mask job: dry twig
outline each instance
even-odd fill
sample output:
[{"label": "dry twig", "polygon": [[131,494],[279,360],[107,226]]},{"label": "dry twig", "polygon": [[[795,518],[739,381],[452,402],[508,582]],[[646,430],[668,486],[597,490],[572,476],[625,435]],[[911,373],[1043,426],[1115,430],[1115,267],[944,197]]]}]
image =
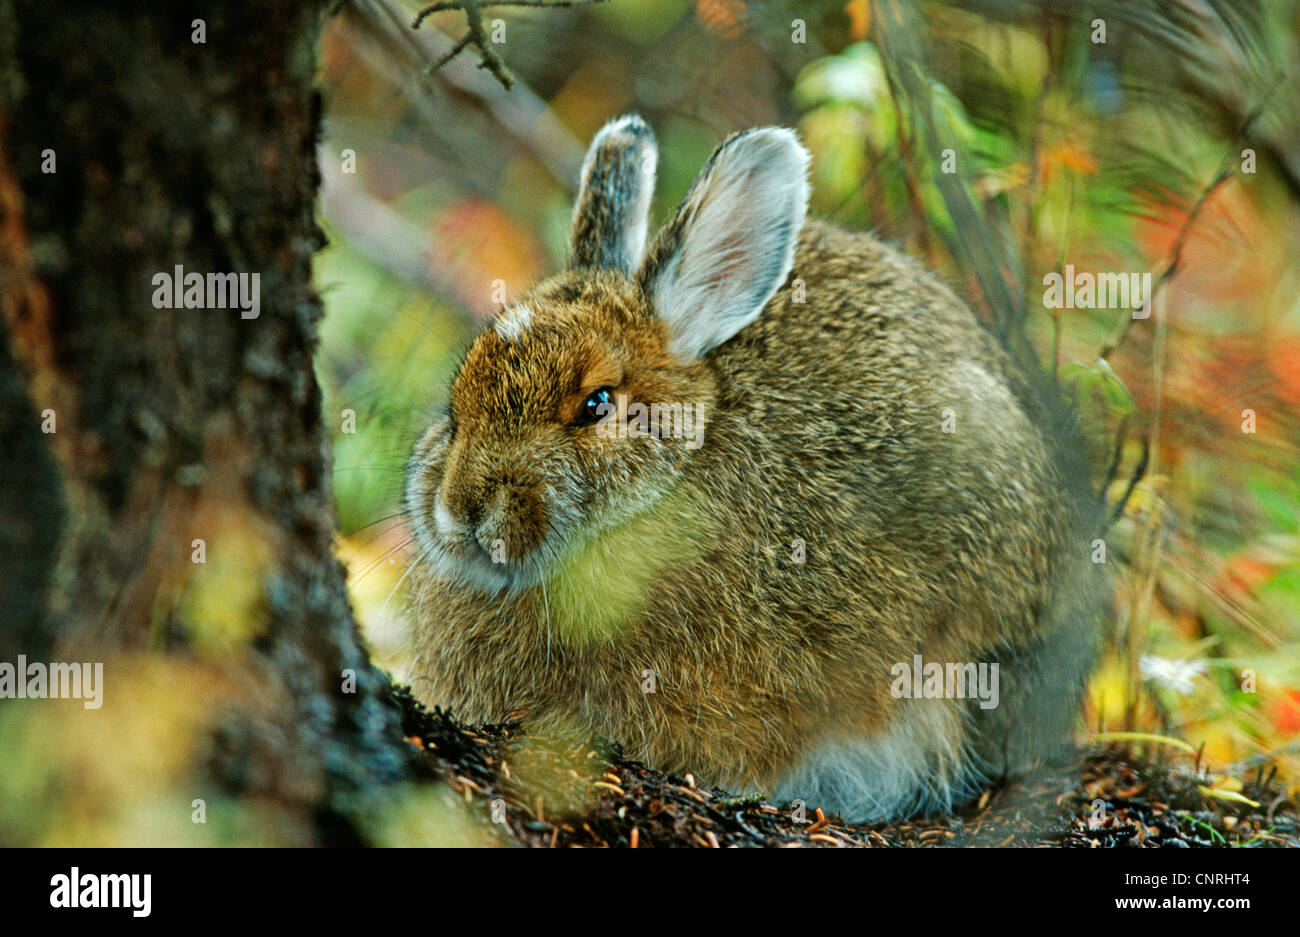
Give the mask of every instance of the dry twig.
[{"label": "dry twig", "polygon": [[467,31],[446,54],[426,66],[425,75],[437,71],[471,45],[477,48],[480,54],[479,67],[488,70],[507,90],[513,86],[513,80],[503,61],[493,48],[493,44],[484,27],[483,10],[498,7],[565,8],[591,5],[605,0],[498,0],[494,2],[482,2],[478,0],[445,0],[429,5],[420,10],[412,22],[412,29],[418,29],[427,17],[435,13],[459,9],[466,17]]}]

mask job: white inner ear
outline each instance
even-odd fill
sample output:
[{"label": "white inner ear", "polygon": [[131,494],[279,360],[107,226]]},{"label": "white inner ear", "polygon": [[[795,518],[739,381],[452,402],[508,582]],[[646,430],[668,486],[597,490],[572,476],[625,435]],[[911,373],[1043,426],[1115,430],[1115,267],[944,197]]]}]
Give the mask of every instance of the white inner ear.
[{"label": "white inner ear", "polygon": [[648,231],[649,214],[655,183],[657,167],[657,149],[652,144],[639,150],[636,157],[639,180],[630,220],[625,233],[624,250],[628,263],[625,269],[630,272],[640,264],[644,254]]},{"label": "white inner ear", "polygon": [[792,130],[765,128],[748,132],[724,144],[686,198],[682,211],[692,213],[673,254],[662,262],[650,287],[656,311],[670,325],[670,352],[685,360],[695,360],[729,339],[754,320],[791,271],[797,238],[805,219],[809,190],[807,180],[809,157]]}]

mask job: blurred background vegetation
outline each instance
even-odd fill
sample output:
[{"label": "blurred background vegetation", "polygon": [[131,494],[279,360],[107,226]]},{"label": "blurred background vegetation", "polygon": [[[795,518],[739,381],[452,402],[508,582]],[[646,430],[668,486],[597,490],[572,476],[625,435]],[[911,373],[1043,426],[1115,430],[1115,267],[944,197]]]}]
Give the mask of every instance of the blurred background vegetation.
[{"label": "blurred background vegetation", "polygon": [[[1021,356],[1036,360],[1080,406],[1100,484],[1126,505],[1107,535],[1107,561],[1116,585],[1103,660],[1090,691],[1080,736],[1130,732],[1183,740],[1211,772],[1214,796],[1239,796],[1241,778],[1272,765],[1300,793],[1300,99],[1299,0],[1160,0],[1079,4],[1014,0],[766,2],[731,0],[608,0],[564,7],[524,0],[485,11],[500,74],[478,67],[484,51],[469,45],[444,63],[467,32],[463,10],[438,11],[413,30],[418,4],[392,0],[348,0],[326,19],[317,52],[325,118],[318,217],[330,243],[316,258],[315,282],[327,308],[316,365],[333,440],[340,555],[349,568],[351,598],[378,661],[403,680],[408,663],[402,584],[410,537],[400,506],[409,448],[441,406],[457,358],[496,309],[494,280],[513,298],[561,265],[579,167],[589,138],[607,119],[635,109],[654,127],[661,150],[654,219],[666,217],[718,142],[731,131],[768,123],[796,127],[813,154],[813,212],[851,228],[871,230],[934,267]],[[78,700],[0,707],[0,845],[293,844],[319,841],[302,809],[321,797],[321,778],[272,755],[304,743],[273,678],[250,665],[251,622],[266,590],[254,533],[211,517],[224,548],[190,572],[182,598],[195,627],[169,656],[156,649],[114,656],[104,708],[87,712]],[[448,809],[446,787],[414,784],[332,810],[353,816],[375,844],[491,843],[467,814]],[[1149,272],[1158,287],[1150,318],[1134,320],[1126,310],[1048,309],[1042,278],[1069,265],[1080,271]],[[243,707],[264,715],[273,734],[251,737],[226,715]],[[1165,741],[1141,743],[1191,765],[1194,756]],[[237,797],[208,770],[216,762],[237,775]]]},{"label": "blurred background vegetation", "polygon": [[[662,220],[726,133],[763,123],[796,126],[813,154],[813,212],[851,228],[872,230],[935,267],[1019,353],[1037,358],[1079,403],[1102,484],[1113,461],[1112,498],[1133,491],[1106,541],[1117,588],[1105,663],[1095,676],[1085,717],[1090,731],[1133,731],[1181,737],[1225,775],[1271,762],[1300,786],[1300,264],[1300,8],[1293,2],[1190,0],[1079,5],[988,0],[918,3],[877,0],[742,3],[738,0],[615,0],[570,8],[500,7],[484,14],[506,39],[493,47],[514,83],[508,91],[472,45],[435,70],[467,30],[462,11],[436,12],[413,31],[416,3],[357,0],[327,22],[320,52],[326,116],[320,219],[331,245],[318,256],[315,278],[328,309],[317,367],[335,440],[335,487],[353,600],[378,659],[401,679],[406,663],[401,580],[410,537],[399,504],[406,453],[441,403],[458,356],[493,311],[493,280],[513,298],[560,265],[583,146],[605,120],[634,109],[654,127],[662,153],[653,219]],[[1126,310],[1046,309],[1042,277],[1071,263],[1076,270],[1150,272],[1158,287],[1150,319],[1132,319]]]}]

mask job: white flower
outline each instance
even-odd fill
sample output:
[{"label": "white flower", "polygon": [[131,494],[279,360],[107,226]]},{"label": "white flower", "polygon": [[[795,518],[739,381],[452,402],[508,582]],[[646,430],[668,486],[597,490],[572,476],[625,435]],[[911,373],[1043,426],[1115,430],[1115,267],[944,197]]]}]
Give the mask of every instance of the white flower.
[{"label": "white flower", "polygon": [[1204,675],[1207,671],[1206,662],[1199,660],[1191,661],[1173,660],[1153,655],[1144,655],[1140,661],[1140,670],[1144,678],[1153,680],[1162,686],[1182,694],[1187,694],[1193,691],[1193,679],[1197,676]]}]

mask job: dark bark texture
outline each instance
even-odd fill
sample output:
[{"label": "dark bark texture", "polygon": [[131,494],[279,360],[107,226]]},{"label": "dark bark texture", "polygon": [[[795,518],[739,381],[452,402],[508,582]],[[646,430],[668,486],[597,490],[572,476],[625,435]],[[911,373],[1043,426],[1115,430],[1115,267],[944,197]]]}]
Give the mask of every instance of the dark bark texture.
[{"label": "dark bark texture", "polygon": [[[331,550],[334,525],[328,445],[312,363],[321,306],[311,287],[311,257],[321,241],[314,219],[319,98],[312,81],[320,7],[286,0],[234,0],[206,5],[108,2],[0,3],[0,300],[6,340],[0,356],[0,505],[5,517],[0,546],[0,656],[56,654],[71,661],[130,649],[198,659],[212,630],[231,629],[247,638],[237,649],[275,713],[232,712],[211,747],[211,768],[225,788],[268,796],[315,816],[317,841],[351,835],[328,820],[339,797],[409,775],[412,763],[385,675],[370,664],[348,604],[344,572]],[[238,308],[155,308],[153,278],[178,266],[195,273],[259,273],[260,315],[244,320]],[[53,410],[56,432],[42,432],[41,413]],[[344,691],[346,669],[355,672],[355,692]],[[193,562],[198,539],[208,562]],[[206,42],[193,41],[201,19]],[[247,594],[229,583],[252,583]]]}]

